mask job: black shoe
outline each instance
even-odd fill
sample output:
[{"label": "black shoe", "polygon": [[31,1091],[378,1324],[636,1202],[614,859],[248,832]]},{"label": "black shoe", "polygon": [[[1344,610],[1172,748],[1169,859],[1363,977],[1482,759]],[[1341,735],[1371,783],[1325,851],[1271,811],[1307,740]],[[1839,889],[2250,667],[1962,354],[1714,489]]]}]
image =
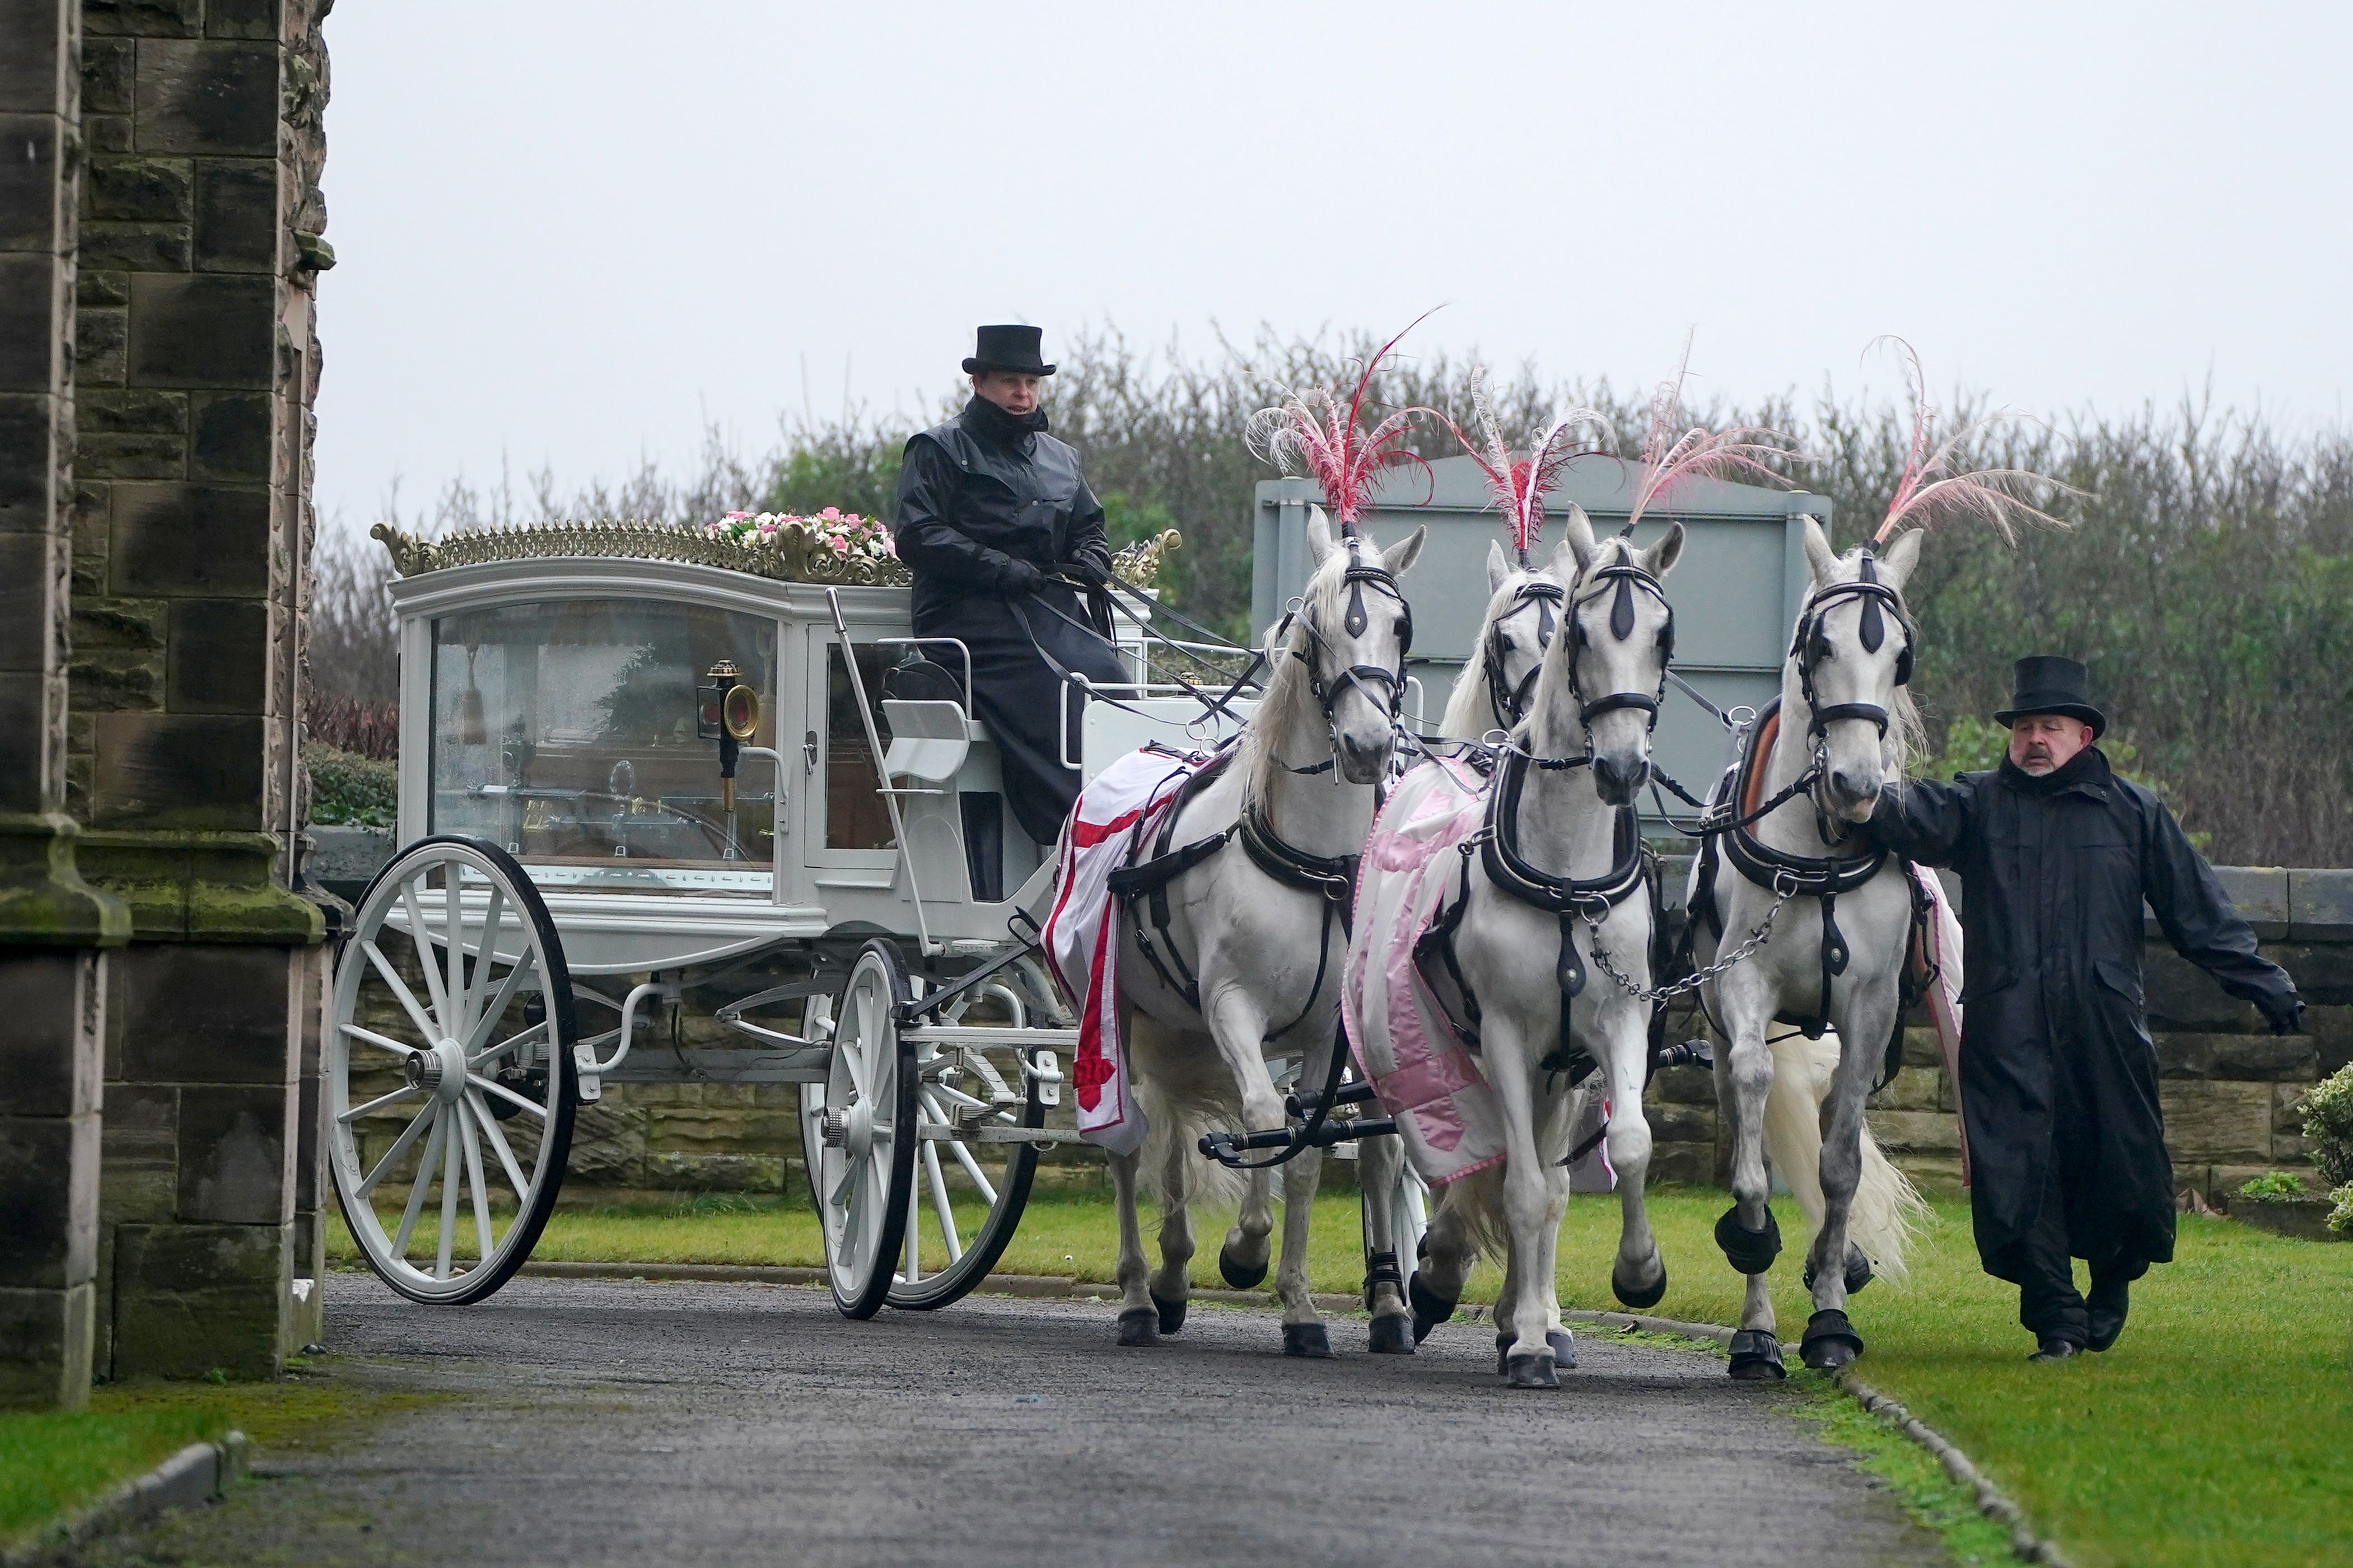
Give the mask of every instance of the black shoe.
[{"label": "black shoe", "polygon": [[2094,1352],[2105,1352],[2113,1346],[2120,1335],[2128,1313],[2128,1281],[2095,1281],[2087,1298],[2088,1320],[2088,1348]]},{"label": "black shoe", "polygon": [[2072,1341],[2056,1337],[2043,1337],[2039,1342],[2038,1350],[2027,1358],[2031,1363],[2054,1362],[2071,1358],[2080,1353],[2082,1348]]}]

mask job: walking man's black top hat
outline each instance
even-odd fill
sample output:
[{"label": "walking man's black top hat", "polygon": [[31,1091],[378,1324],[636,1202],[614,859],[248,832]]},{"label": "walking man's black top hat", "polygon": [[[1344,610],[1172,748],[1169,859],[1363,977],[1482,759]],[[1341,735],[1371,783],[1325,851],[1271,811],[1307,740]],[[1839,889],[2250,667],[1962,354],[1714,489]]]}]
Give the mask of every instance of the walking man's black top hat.
[{"label": "walking man's black top hat", "polygon": [[2014,693],[2010,708],[1995,712],[1994,720],[2006,727],[2021,717],[2040,713],[2058,713],[2077,719],[2092,726],[2095,740],[2105,731],[2106,717],[2090,700],[2088,671],[2084,663],[2060,656],[2034,656],[2017,660],[2014,670]]},{"label": "walking man's black top hat", "polygon": [[1040,361],[1041,328],[1017,324],[983,325],[977,329],[976,353],[963,362],[963,369],[968,375],[997,371],[1044,376],[1055,374],[1056,365]]}]

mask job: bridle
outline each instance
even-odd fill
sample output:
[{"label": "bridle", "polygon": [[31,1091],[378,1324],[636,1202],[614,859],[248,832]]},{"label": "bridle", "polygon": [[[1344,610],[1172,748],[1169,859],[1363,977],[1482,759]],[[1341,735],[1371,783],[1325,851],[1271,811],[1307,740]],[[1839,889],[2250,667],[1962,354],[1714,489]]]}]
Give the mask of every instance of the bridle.
[{"label": "bridle", "polygon": [[[1412,613],[1393,574],[1381,564],[1366,563],[1362,555],[1364,541],[1351,531],[1341,541],[1351,555],[1341,582],[1350,592],[1342,625],[1350,638],[1361,637],[1370,625],[1365,599],[1366,584],[1396,601],[1401,621],[1398,663],[1395,668],[1362,664],[1346,666],[1327,680],[1323,670],[1323,658],[1332,647],[1320,629],[1312,605],[1294,612],[1296,623],[1305,638],[1293,637],[1289,654],[1305,667],[1309,688],[1329,727],[1336,702],[1351,689],[1359,691],[1396,725],[1400,712],[1404,692],[1406,655],[1410,649],[1413,633]],[[1332,758],[1308,767],[1295,767],[1276,758],[1277,764],[1294,773],[1322,773],[1335,766]],[[1368,683],[1377,683],[1384,690],[1377,698]]]},{"label": "bridle", "polygon": [[[1542,653],[1549,647],[1566,595],[1563,585],[1546,577],[1531,577],[1517,588],[1510,604],[1489,622],[1484,657],[1485,675],[1492,709],[1503,728],[1515,727],[1526,715],[1526,709],[1543,666]],[[1537,645],[1539,656],[1526,675],[1514,686],[1507,684],[1505,668],[1512,647],[1504,638],[1504,624],[1532,605],[1538,608]]]},{"label": "bridle", "polygon": [[[1673,609],[1657,578],[1634,562],[1630,546],[1621,542],[1618,558],[1610,564],[1592,569],[1579,580],[1580,588],[1590,584],[1593,589],[1567,604],[1565,617],[1571,644],[1567,671],[1570,694],[1577,702],[1579,722],[1585,735],[1585,755],[1572,758],[1529,757],[1535,766],[1550,772],[1588,765],[1593,761],[1592,722],[1610,712],[1630,709],[1646,713],[1646,731],[1654,731],[1672,656],[1674,628]],[[1655,599],[1666,616],[1657,637],[1662,655],[1660,681],[1651,691],[1620,690],[1588,699],[1578,679],[1578,659],[1586,648],[1595,646],[1586,632],[1579,612],[1610,595],[1610,631],[1621,644],[1633,637],[1636,615],[1634,595],[1638,589]]]},{"label": "bridle", "polygon": [[1790,652],[1798,669],[1802,692],[1810,711],[1809,734],[1820,741],[1829,724],[1849,719],[1871,721],[1883,739],[1889,726],[1888,710],[1876,704],[1855,702],[1821,705],[1815,700],[1814,678],[1818,662],[1834,652],[1821,624],[1828,612],[1848,599],[1862,601],[1857,637],[1864,651],[1876,653],[1885,639],[1885,616],[1892,615],[1906,638],[1895,666],[1894,685],[1904,688],[1911,679],[1918,632],[1894,587],[1879,581],[1874,556],[1866,549],[1860,560],[1861,574],[1856,580],[1831,584],[1816,591],[1808,600],[1794,633]]},{"label": "bridle", "polygon": [[[1861,556],[1858,578],[1820,587],[1807,600],[1794,633],[1790,651],[1809,713],[1808,735],[1813,752],[1805,788],[1816,787],[1828,773],[1827,734],[1829,725],[1846,720],[1871,722],[1883,742],[1891,723],[1888,710],[1879,704],[1862,702],[1821,704],[1817,701],[1814,679],[1819,662],[1835,653],[1822,625],[1829,611],[1852,599],[1862,603],[1857,637],[1865,652],[1876,653],[1885,641],[1885,621],[1891,615],[1905,637],[1894,668],[1894,685],[1900,689],[1910,684],[1919,634],[1895,587],[1880,581],[1874,554],[1866,547]],[[1817,812],[1824,810],[1817,797]]]}]

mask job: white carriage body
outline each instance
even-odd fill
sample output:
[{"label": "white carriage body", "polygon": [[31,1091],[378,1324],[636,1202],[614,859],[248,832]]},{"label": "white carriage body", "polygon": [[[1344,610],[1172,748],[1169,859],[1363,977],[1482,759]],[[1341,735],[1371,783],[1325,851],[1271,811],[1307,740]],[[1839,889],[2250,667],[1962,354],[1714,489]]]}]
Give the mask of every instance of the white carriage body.
[{"label": "white carriage body", "polygon": [[[1042,889],[1049,868],[1006,807],[997,749],[968,707],[968,656],[953,641],[914,639],[907,588],[792,583],[694,562],[573,555],[509,560],[423,571],[394,584],[402,646],[398,846],[445,832],[488,837],[522,862],[561,930],[573,974],[585,977],[691,969],[845,930],[902,934],[937,952],[979,955],[1013,945],[1007,918]],[[697,699],[707,669],[729,659],[761,700],[758,729],[743,749],[733,823],[723,811],[717,742],[696,734]],[[1092,703],[1071,750],[1094,766],[1156,734],[1184,743],[1198,702],[1146,700],[1165,721]],[[853,689],[861,684],[893,778],[880,780]],[[860,682],[848,679],[835,605],[858,658]],[[901,678],[921,666],[920,696],[898,698]],[[1140,671],[1141,643],[1124,645]]]}]

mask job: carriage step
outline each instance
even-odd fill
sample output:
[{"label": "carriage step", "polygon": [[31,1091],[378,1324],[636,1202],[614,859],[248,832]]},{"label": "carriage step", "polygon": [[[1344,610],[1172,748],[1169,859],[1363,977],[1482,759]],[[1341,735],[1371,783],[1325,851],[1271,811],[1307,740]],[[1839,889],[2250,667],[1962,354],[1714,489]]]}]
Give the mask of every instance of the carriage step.
[{"label": "carriage step", "polygon": [[1080,1032],[1074,1028],[923,1026],[901,1030],[902,1038],[920,1044],[1015,1047],[1030,1047],[1052,1046],[1076,1046]]},{"label": "carriage step", "polygon": [[960,1130],[945,1123],[926,1121],[920,1124],[919,1139],[929,1142],[955,1142],[981,1144],[1075,1144],[1083,1141],[1084,1134],[1077,1128],[1025,1127],[987,1124],[972,1130]]}]

